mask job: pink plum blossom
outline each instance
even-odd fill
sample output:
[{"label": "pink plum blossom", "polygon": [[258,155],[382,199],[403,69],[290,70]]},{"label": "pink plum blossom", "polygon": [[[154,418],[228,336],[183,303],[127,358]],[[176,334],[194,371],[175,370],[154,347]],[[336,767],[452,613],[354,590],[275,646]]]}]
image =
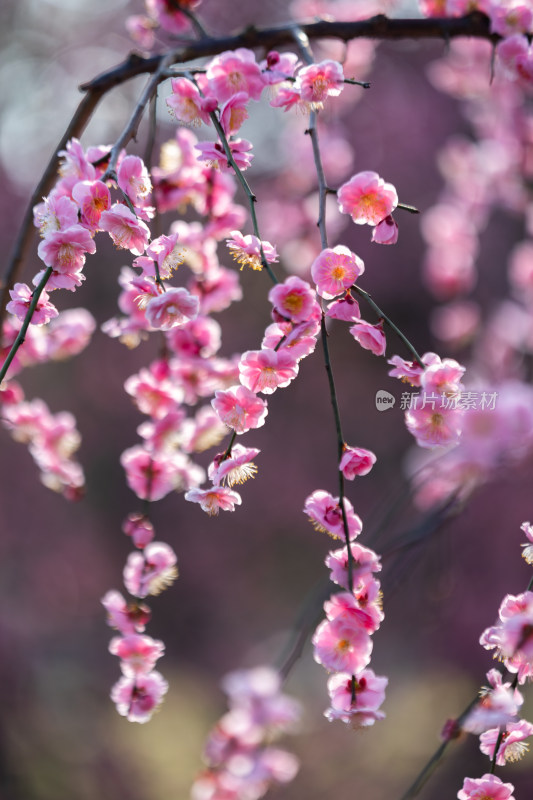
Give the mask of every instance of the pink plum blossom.
[{"label": "pink plum blossom", "polygon": [[317,64],[312,64],[301,69],[298,74],[295,88],[300,94],[303,101],[310,104],[311,108],[318,110],[322,108],[326,99],[331,96],[338,96],[344,87],[344,76],[341,64],[331,60],[326,60]]},{"label": "pink plum blossom", "polygon": [[186,289],[182,287],[173,287],[148,301],[145,311],[146,318],[152,327],[166,331],[190,321],[199,315],[199,300]]},{"label": "pink plum blossom", "polygon": [[101,601],[108,614],[108,624],[119,631],[124,635],[143,632],[150,618],[150,610],[146,605],[135,603],[128,604],[124,598],[118,591],[110,590],[106,594]]},{"label": "pink plum blossom", "polygon": [[219,510],[230,511],[235,511],[235,505],[240,505],[242,500],[239,494],[228,487],[220,486],[213,486],[212,488],[204,490],[200,489],[192,489],[185,493],[185,499],[191,502],[197,502],[206,513],[211,516],[219,514]]},{"label": "pink plum blossom", "polygon": [[343,296],[329,304],[325,314],[331,318],[344,321],[355,322],[361,318],[360,309],[358,303],[348,290]]},{"label": "pink plum blossom", "polygon": [[[350,547],[352,558],[352,576],[354,585],[360,580],[373,573],[381,571],[381,564],[378,556],[374,551],[355,542],[351,542]],[[330,577],[332,581],[348,590],[348,553],[346,547],[343,548],[330,552],[325,560],[326,565],[331,571]]]},{"label": "pink plum blossom", "polygon": [[82,268],[85,262],[85,253],[96,253],[96,245],[89,231],[79,225],[75,225],[49,234],[39,243],[38,254],[47,267],[52,267],[57,273],[70,273],[78,271]]},{"label": "pink plum blossom", "polygon": [[159,419],[164,417],[175,409],[184,400],[184,391],[180,386],[161,370],[152,367],[151,369],[142,368],[138,374],[129,377],[124,384],[125,391],[133,397],[136,405],[142,413],[147,414],[154,418]]},{"label": "pink plum blossom", "polygon": [[162,641],[156,640],[149,636],[135,633],[119,637],[114,637],[109,644],[109,652],[122,660],[121,668],[125,676],[132,677],[151,672],[157,661],[164,653],[165,646]]},{"label": "pink plum blossom", "polygon": [[518,711],[523,703],[523,697],[517,689],[513,689],[509,682],[503,682],[501,673],[497,669],[492,669],[486,674],[491,687],[485,687],[481,694],[481,698],[477,705],[472,709],[462,724],[462,729],[472,733],[480,734],[496,726],[504,726],[516,720]]},{"label": "pink plum blossom", "polygon": [[257,470],[257,466],[253,463],[253,459],[261,452],[256,448],[247,448],[239,444],[234,444],[231,451],[230,455],[226,457],[226,453],[218,454],[208,469],[208,476],[214,485],[221,485],[226,484],[231,487],[236,484],[240,484],[251,478],[255,477]]},{"label": "pink plum blossom", "polygon": [[239,364],[240,382],[251,391],[256,393],[271,394],[278,388],[287,386],[298,374],[298,364],[296,359],[289,349],[281,349],[277,351],[270,349],[256,351],[248,351],[242,354]]},{"label": "pink plum blossom", "polygon": [[243,92],[252,99],[258,100],[265,85],[260,68],[256,61],[254,52],[245,48],[237,48],[236,50],[224,52],[212,59],[209,63],[206,74],[209,89],[219,102],[224,102],[237,93]]},{"label": "pink plum blossom", "polygon": [[122,529],[125,534],[131,536],[136,547],[142,549],[154,539],[154,529],[152,524],[146,515],[135,513],[130,513],[122,525]]},{"label": "pink plum blossom", "polygon": [[317,291],[320,296],[326,299],[331,299],[349,289],[360,275],[364,272],[364,263],[358,256],[342,245],[338,245],[334,248],[327,248],[320,253],[311,266],[311,274],[314,281],[317,285]]},{"label": "pink plum blossom", "polygon": [[227,245],[233,258],[241,265],[241,270],[244,266],[248,266],[254,270],[260,270],[263,268],[261,250],[267,263],[272,263],[278,261],[278,255],[275,248],[268,241],[260,241],[255,235],[248,235],[244,236],[238,231],[231,231],[231,239],[226,240]]},{"label": "pink plum blossom", "polygon": [[[220,142],[199,142],[194,148],[201,153],[198,157],[199,161],[206,162],[211,168],[223,171],[233,171],[233,167],[228,158],[223,146]],[[229,143],[229,147],[231,155],[237,166],[242,172],[250,166],[253,156],[251,152],[253,146],[248,140],[242,139],[232,139]]]},{"label": "pink plum blossom", "polygon": [[124,584],[129,593],[138,598],[144,598],[148,595],[157,595],[173,583],[178,576],[177,563],[177,558],[171,547],[165,543],[152,541],[146,546],[142,552],[133,552],[129,555],[123,572]]},{"label": "pink plum blossom", "polygon": [[329,678],[327,686],[331,701],[331,707],[325,711],[325,716],[330,720],[339,719],[355,728],[373,725],[376,720],[384,719],[385,715],[380,709],[385,697],[385,691],[388,681],[386,677],[376,676],[372,669],[367,668],[355,675],[344,672],[336,673]]},{"label": "pink plum blossom", "polygon": [[231,97],[225,102],[220,110],[220,123],[224,132],[227,137],[233,136],[238,133],[242,125],[248,117],[248,113],[246,108],[249,98],[246,92],[239,92]]},{"label": "pink plum blossom", "polygon": [[116,705],[118,713],[132,722],[144,723],[149,721],[154,712],[160,704],[168,689],[168,683],[156,670],[149,673],[133,676],[123,676],[113,687],[111,691],[111,698]]},{"label": "pink plum blossom", "polygon": [[[20,283],[16,283],[10,292],[11,300],[6,306],[6,310],[16,316],[23,322],[27,314],[33,298],[33,292],[26,284]],[[40,295],[30,320],[31,324],[36,325],[45,325],[52,319],[58,317],[59,313],[53,304],[50,302],[48,293],[43,289]]]},{"label": "pink plum blossom", "polygon": [[[326,532],[334,538],[345,539],[344,519],[338,496],[334,497],[328,492],[321,490],[317,490],[306,498],[303,510],[308,516],[316,530]],[[362,529],[362,522],[359,516],[354,512],[353,507],[348,499],[344,497],[343,502],[349,538],[354,539],[359,535]]]},{"label": "pink plum blossom", "polygon": [[[520,720],[517,722],[511,722],[506,725],[498,750],[496,761],[497,766],[504,766],[508,761],[512,762],[520,760],[529,748],[529,744],[524,741],[533,735],[533,725],[525,720]],[[493,728],[482,733],[480,737],[480,746],[481,752],[485,753],[492,760],[497,741],[500,737],[500,728]]]},{"label": "pink plum blossom", "polygon": [[375,356],[384,356],[386,347],[386,338],[383,329],[383,319],[375,325],[373,325],[362,320],[358,320],[350,329],[350,333],[363,348],[371,351]]},{"label": "pink plum blossom", "polygon": [[109,210],[103,212],[100,219],[100,229],[109,233],[116,247],[129,250],[135,255],[139,256],[143,254],[148,243],[150,235],[149,229],[143,221],[139,219],[124,205],[116,202]]},{"label": "pink plum blossom", "polygon": [[98,229],[102,212],[108,210],[111,205],[111,196],[108,187],[100,181],[81,181],[76,184],[71,192],[74,199],[79,204],[82,223],[87,226],[90,231],[95,231]]},{"label": "pink plum blossom", "polygon": [[198,126],[202,123],[207,124],[211,123],[210,112],[214,111],[217,105],[216,99],[211,97],[204,98],[195,84],[186,78],[181,77],[179,78],[173,78],[171,82],[173,94],[165,100],[171,114],[182,123],[187,125]]},{"label": "pink plum blossom", "polygon": [[40,236],[45,237],[51,233],[69,228],[78,224],[78,211],[77,200],[75,203],[70,197],[63,195],[58,195],[56,190],[52,190],[49,196],[44,198],[43,202],[36,205],[33,210],[34,218],[34,224],[39,228]]},{"label": "pink plum blossom", "polygon": [[168,236],[162,235],[153,240],[146,249],[146,255],[137,257],[133,262],[133,266],[142,268],[145,275],[149,277],[156,277],[156,272],[154,262],[157,264],[159,276],[162,280],[166,280],[171,277],[174,271],[184,260],[184,250],[182,246],[178,245],[179,236],[177,232]]},{"label": "pink plum blossom", "polygon": [[269,291],[268,298],[279,315],[296,323],[320,318],[320,308],[316,300],[315,294],[309,283],[295,276],[291,276],[282,283],[275,286]]},{"label": "pink plum blossom", "polygon": [[243,433],[251,429],[260,427],[264,424],[267,413],[267,403],[250,390],[244,386],[236,386],[224,391],[220,390],[215,392],[215,398],[212,402],[212,406],[222,421],[237,433]]},{"label": "pink plum blossom", "polygon": [[338,189],[337,195],[340,211],[350,215],[356,224],[367,224],[375,226],[391,214],[398,204],[398,198],[396,190],[392,184],[387,183],[376,173],[372,171],[364,171],[355,175]]},{"label": "pink plum blossom", "polygon": [[202,0],[179,0],[179,4],[165,0],[144,0],[148,14],[165,30],[172,34],[181,34],[191,28],[191,22],[188,16],[181,11],[180,8],[191,10],[198,6]]},{"label": "pink plum blossom", "polygon": [[127,155],[121,160],[117,170],[117,178],[119,187],[129,198],[134,205],[139,205],[148,197],[152,190],[152,185],[148,171],[142,159],[134,155]]},{"label": "pink plum blossom", "polygon": [[340,461],[339,467],[346,479],[351,480],[356,477],[368,474],[376,461],[376,457],[374,453],[363,448],[357,448],[349,447],[345,445],[342,457]]},{"label": "pink plum blossom", "polygon": [[312,642],[314,649],[314,659],[328,670],[353,674],[358,672],[366,667],[370,660],[373,644],[370,636],[357,620],[346,616],[339,616],[332,620],[327,619],[320,623],[312,638]]},{"label": "pink plum blossom", "polygon": [[407,428],[416,439],[419,446],[427,448],[442,446],[454,445],[458,443],[462,428],[464,411],[451,405],[442,405],[442,397],[434,394],[427,395],[423,394],[421,400],[418,397],[417,406],[406,411],[405,418]]},{"label": "pink plum blossom", "polygon": [[149,452],[142,446],[138,445],[124,451],[120,460],[126,474],[128,485],[133,492],[141,499],[155,501],[160,499],[176,488],[179,480],[175,465],[172,458],[161,453],[156,455]]},{"label": "pink plum blossom", "polygon": [[155,42],[155,35],[154,30],[155,24],[153,19],[144,15],[129,15],[125,21],[125,27],[132,39],[141,47],[147,50],[151,49]]},{"label": "pink plum blossom", "polygon": [[391,245],[396,243],[398,239],[398,225],[391,214],[389,214],[377,224],[373,231],[371,241],[383,245]]},{"label": "pink plum blossom", "polygon": [[478,779],[465,778],[462,789],[458,792],[457,796],[458,800],[516,800],[512,795],[515,786],[509,783],[503,783],[500,778],[492,774],[488,773]]}]

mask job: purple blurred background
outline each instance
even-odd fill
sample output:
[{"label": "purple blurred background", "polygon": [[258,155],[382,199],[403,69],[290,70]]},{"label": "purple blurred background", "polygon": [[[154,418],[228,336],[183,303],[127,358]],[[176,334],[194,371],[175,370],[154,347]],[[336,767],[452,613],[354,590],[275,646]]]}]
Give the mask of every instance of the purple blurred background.
[{"label": "purple blurred background", "polygon": [[[261,448],[258,477],[242,488],[243,506],[234,513],[211,519],[175,493],[153,506],[157,538],[170,542],[178,554],[181,576],[174,586],[150,602],[154,615],[148,633],[166,642],[167,652],[159,667],[171,686],[161,710],[146,726],[131,725],[117,715],[107,693],[119,676],[117,661],[106,650],[111,635],[99,600],[109,588],[120,588],[122,568],[130,547],[120,528],[125,515],[139,506],[126,485],[118,457],[137,441],[136,427],[143,419],[123,392],[123,381],[151,359],[151,343],[130,351],[97,330],[90,348],[72,361],[29,369],[21,378],[27,397],[42,397],[53,411],[68,410],[75,414],[83,439],[79,455],[87,476],[87,497],[73,505],[41,486],[27,450],[2,431],[0,473],[0,799],[5,800],[112,800],[155,800],[185,796],[200,766],[203,739],[225,707],[217,682],[228,670],[278,659],[303,604],[311,605],[327,575],[323,562],[331,542],[313,530],[301,511],[306,496],[318,487],[336,492],[336,442],[320,348],[302,364],[298,381],[272,396],[266,426],[246,437],[246,444]],[[301,734],[285,743],[299,755],[303,766],[295,782],[272,793],[286,798],[362,797],[383,800],[400,796],[439,742],[439,731],[447,718],[458,715],[483,682],[492,658],[478,644],[479,634],[494,621],[503,594],[523,591],[530,576],[519,555],[520,522],[531,517],[532,463],[525,463],[481,489],[458,516],[406,557],[386,559],[383,580],[386,621],[374,640],[373,669],[390,677],[385,722],[362,734],[324,720],[326,675],[307,647],[286,685],[306,706]],[[123,0],[4,0],[0,8],[0,85],[3,102],[0,132],[0,232],[5,263],[31,192],[79,100],[75,86],[124,59],[131,46],[123,27],[124,15],[141,9]],[[373,169],[397,186],[401,200],[423,209],[435,202],[441,183],[434,154],[452,132],[467,130],[455,104],[432,88],[425,76],[425,64],[444,53],[441,43],[408,43],[380,45],[371,79],[373,88],[355,105],[350,119],[356,170]],[[372,544],[379,520],[392,509],[376,548],[385,550],[396,536],[411,530],[421,515],[405,503],[395,510],[394,501],[405,496],[404,457],[411,444],[399,408],[380,414],[373,401],[378,388],[400,394],[383,361],[360,349],[340,325],[330,338],[346,441],[374,450],[379,460],[371,475],[349,487],[348,494],[365,525],[361,542]],[[416,216],[400,216],[400,240],[394,248],[371,246],[368,229],[346,227],[337,237],[363,257],[367,270],[361,283],[422,351],[440,348],[430,337],[426,316],[433,303],[422,284],[419,269],[424,249]],[[269,317],[267,276],[242,273],[245,299],[222,314],[224,356],[258,346]],[[76,294],[60,298],[59,307],[86,305],[100,324],[116,313],[117,275],[127,259],[104,242],[86,267],[87,281]],[[478,776],[489,770],[473,736],[451,749],[446,764],[420,796],[439,800],[455,795],[465,775]],[[497,221],[483,240],[481,298],[488,311],[504,287],[503,256],[518,235],[513,219]],[[286,20],[286,3],[249,0],[234,26],[235,6],[224,0],[205,0],[201,13],[211,31],[228,32],[252,22],[269,24]],[[84,146],[114,141],[144,81],[142,77],[105,100],[82,140]],[[266,155],[248,174],[260,201],[272,179],[268,140]],[[528,758],[503,773],[526,798]],[[173,125],[162,115],[159,143],[173,136]],[[28,281],[39,265],[35,254],[25,268]],[[141,153],[147,131],[142,127],[138,142]],[[393,342],[389,354],[404,352]]]}]

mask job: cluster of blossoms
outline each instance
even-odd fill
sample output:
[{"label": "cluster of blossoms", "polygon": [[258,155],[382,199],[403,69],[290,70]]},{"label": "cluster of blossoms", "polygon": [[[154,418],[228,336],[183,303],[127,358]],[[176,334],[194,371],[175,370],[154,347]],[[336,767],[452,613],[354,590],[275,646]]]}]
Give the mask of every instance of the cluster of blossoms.
[{"label": "cluster of blossoms", "polygon": [[193,800],[213,800],[224,797],[233,800],[257,800],[265,794],[272,784],[289,782],[296,776],[299,766],[297,759],[290,753],[272,744],[279,736],[294,729],[301,712],[297,701],[281,693],[281,682],[279,674],[269,667],[258,667],[254,669],[237,671],[226,675],[222,682],[222,686],[229,699],[229,710],[218,722],[209,735],[204,750],[205,769],[196,779],[193,785],[191,796]]},{"label": "cluster of blossoms", "polygon": [[[480,736],[480,750],[498,767],[519,760],[527,752],[529,745],[527,741],[533,734],[533,724],[518,716],[524,698],[517,688],[533,677],[533,593],[529,590],[517,596],[507,595],[500,606],[498,623],[486,629],[480,639],[480,644],[489,650],[495,650],[497,656],[514,679],[508,683],[498,669],[491,669],[487,674],[489,687],[482,690],[479,701],[460,723],[461,729]],[[514,787],[489,772],[479,779],[466,778],[462,789],[457,795],[460,800],[471,800],[482,797],[497,800],[506,800],[511,797]],[[520,527],[528,539],[523,555],[527,563],[533,563],[531,555],[531,543],[533,539],[533,527],[528,521]],[[457,735],[456,724],[446,725],[446,735]]]},{"label": "cluster of blossoms", "polygon": [[123,574],[124,586],[133,599],[128,603],[119,591],[111,590],[101,599],[108,615],[108,623],[120,633],[110,641],[109,652],[119,657],[122,676],[111,690],[111,697],[116,705],[118,713],[133,722],[146,723],[159,705],[168,688],[167,682],[154,667],[157,661],[164,653],[164,643],[144,634],[145,627],[150,618],[150,610],[143,601],[147,596],[156,595],[172,584],[178,574],[176,565],[177,561],[174,551],[165,543],[153,541],[154,529],[147,515],[131,513],[126,519],[123,526],[124,532],[131,537],[136,548],[128,557]]}]

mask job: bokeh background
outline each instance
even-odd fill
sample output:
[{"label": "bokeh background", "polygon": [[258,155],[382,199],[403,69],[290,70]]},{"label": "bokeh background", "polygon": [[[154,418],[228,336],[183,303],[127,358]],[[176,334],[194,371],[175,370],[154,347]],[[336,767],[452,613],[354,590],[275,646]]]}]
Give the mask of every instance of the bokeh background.
[{"label": "bokeh background", "polygon": [[[74,412],[84,440],[79,455],[87,476],[87,495],[74,505],[41,486],[27,450],[0,430],[0,799],[9,800],[156,800],[185,797],[201,765],[202,742],[226,705],[217,683],[228,670],[279,660],[302,609],[319,617],[329,539],[313,531],[301,511],[305,497],[316,488],[336,489],[335,433],[320,350],[302,363],[298,380],[272,397],[266,426],[247,436],[246,443],[261,448],[258,478],[242,487],[243,507],[213,519],[175,493],[153,506],[157,538],[168,541],[178,553],[181,576],[173,587],[151,602],[153,617],[148,633],[165,641],[168,650],[159,667],[171,686],[161,710],[147,726],[132,725],[117,715],[107,693],[119,675],[117,660],[106,651],[111,635],[99,600],[109,588],[120,588],[122,567],[131,547],[121,531],[122,519],[138,505],[126,486],[119,460],[122,451],[137,442],[136,426],[143,420],[123,391],[123,382],[155,354],[149,343],[131,352],[97,331],[89,348],[72,361],[36,367],[21,377],[27,397],[43,397],[52,410]],[[399,797],[438,745],[445,719],[458,715],[484,681],[492,659],[477,643],[483,629],[493,623],[503,594],[523,591],[531,575],[519,556],[520,522],[531,517],[533,465],[525,461],[479,490],[461,513],[407,552],[386,558],[383,579],[386,620],[374,641],[373,669],[389,676],[385,721],[360,734],[321,716],[327,704],[326,675],[306,646],[286,685],[305,707],[300,733],[285,743],[302,761],[294,783],[271,792],[281,798],[370,797],[374,800]],[[2,260],[6,264],[27,200],[79,100],[77,85],[121,61],[132,47],[122,23],[140,4],[120,0],[4,0],[0,6],[0,228]],[[355,104],[350,122],[356,170],[374,169],[397,186],[402,200],[423,209],[435,203],[441,184],[434,155],[451,133],[469,130],[457,106],[428,83],[425,66],[445,51],[442,43],[409,42],[380,45],[371,79],[373,88]],[[411,444],[399,408],[377,412],[374,397],[378,389],[401,393],[382,360],[359,348],[341,325],[330,338],[346,441],[375,450],[379,460],[372,473],[349,488],[349,496],[366,525],[361,540],[387,551],[398,536],[409,537],[422,516],[409,503],[404,465]],[[367,271],[361,283],[422,351],[443,348],[432,339],[427,320],[433,303],[419,275],[424,246],[416,217],[404,214],[396,248],[371,246],[367,229],[347,228],[337,235],[364,259]],[[219,316],[224,332],[222,356],[256,347],[269,320],[266,275],[242,273],[245,299]],[[117,275],[127,259],[102,240],[97,255],[87,261],[85,285],[57,301],[60,307],[86,305],[100,324],[116,313]],[[494,220],[482,243],[479,292],[483,313],[488,313],[505,290],[504,257],[519,235],[517,221],[504,216]],[[201,12],[209,29],[223,34],[253,23],[270,24],[287,20],[286,2],[269,0],[236,5],[225,0],[205,0]],[[478,776],[489,769],[472,736],[450,749],[446,762],[420,796],[437,800],[455,796],[465,775]],[[145,79],[140,77],[104,100],[82,139],[84,146],[114,141]],[[249,178],[259,198],[267,195],[279,160],[278,128],[259,116],[249,124],[268,132]],[[527,757],[503,773],[524,799],[531,784],[531,764]],[[158,143],[173,136],[173,126],[162,112]],[[26,264],[26,281],[39,268],[36,254]],[[137,151],[142,152],[147,130],[141,127]],[[294,148],[308,146],[303,135]]]}]

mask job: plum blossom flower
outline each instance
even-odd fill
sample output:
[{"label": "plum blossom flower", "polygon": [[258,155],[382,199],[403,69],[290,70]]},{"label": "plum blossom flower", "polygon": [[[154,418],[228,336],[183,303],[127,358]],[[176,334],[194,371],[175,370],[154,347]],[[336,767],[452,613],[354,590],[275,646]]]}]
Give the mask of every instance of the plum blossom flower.
[{"label": "plum blossom flower", "polygon": [[357,476],[367,475],[376,461],[376,457],[374,453],[363,448],[357,448],[349,447],[345,445],[343,454],[340,461],[339,470],[343,472],[344,477],[349,480],[353,479]]},{"label": "plum blossom flower", "polygon": [[389,214],[377,224],[373,231],[371,241],[383,245],[391,245],[396,243],[398,239],[398,225],[392,216]]},{"label": "plum blossom flower", "polygon": [[257,471],[257,467],[252,460],[261,452],[256,448],[247,448],[239,444],[234,444],[230,454],[227,458],[225,453],[218,454],[208,469],[208,478],[216,485],[222,485],[225,483],[230,487],[234,485],[243,483],[250,478],[254,478]]},{"label": "plum blossom flower", "polygon": [[340,211],[350,215],[356,224],[367,224],[375,226],[391,214],[398,204],[398,197],[395,187],[391,184],[387,183],[376,173],[372,171],[363,171],[355,175],[338,189],[337,195]]},{"label": "plum blossom flower", "polygon": [[[6,310],[14,315],[23,322],[27,314],[33,298],[33,292],[27,284],[20,283],[16,283],[10,292],[11,300],[6,306]],[[50,302],[48,293],[43,289],[40,295],[30,321],[34,325],[45,325],[52,319],[58,317],[59,313],[55,306]]]},{"label": "plum blossom flower", "polygon": [[363,320],[359,320],[349,329],[352,335],[364,349],[369,349],[375,356],[384,356],[386,347],[386,339],[383,328],[383,319],[375,325],[368,323]]},{"label": "plum blossom flower", "polygon": [[523,702],[523,697],[517,689],[513,689],[509,682],[503,682],[501,673],[497,669],[492,669],[486,674],[491,688],[486,687],[482,692],[480,701],[467,716],[462,725],[463,730],[473,733],[480,734],[496,726],[503,726],[516,720],[518,710]]},{"label": "plum blossom flower", "polygon": [[[306,499],[303,510],[308,516],[316,530],[326,532],[334,538],[345,539],[344,519],[338,496],[334,497],[328,492],[321,490],[316,490]],[[349,538],[354,539],[359,535],[362,529],[362,522],[359,516],[354,512],[353,507],[348,499],[344,497],[343,502],[347,525]]]},{"label": "plum blossom flower", "polygon": [[145,309],[146,318],[152,327],[165,331],[188,322],[197,317],[199,310],[199,299],[193,295],[186,289],[182,287],[172,287],[165,292],[149,300]]},{"label": "plum blossom flower", "polygon": [[149,673],[133,676],[123,676],[113,687],[111,691],[111,698],[116,705],[118,713],[132,722],[144,723],[148,721],[161,702],[168,689],[168,682],[155,670]]},{"label": "plum blossom flower", "polygon": [[80,270],[85,262],[85,253],[96,253],[96,245],[89,231],[80,225],[73,226],[50,233],[41,241],[38,247],[38,255],[47,267],[52,266],[55,271],[61,273],[70,273]]},{"label": "plum blossom flower", "polygon": [[320,308],[316,300],[315,293],[308,282],[301,279],[296,276],[291,276],[282,283],[275,286],[269,291],[268,298],[277,314],[296,323],[320,318]]},{"label": "plum blossom flower", "polygon": [[197,502],[206,513],[211,516],[219,514],[219,510],[230,511],[235,511],[235,505],[240,505],[243,501],[238,493],[224,486],[213,486],[212,488],[204,490],[200,489],[192,489],[185,493],[185,499],[191,502]]},{"label": "plum blossom flower", "polygon": [[327,686],[331,701],[331,706],[324,713],[328,720],[340,719],[354,728],[371,726],[377,720],[384,719],[385,713],[379,710],[385,698],[385,691],[388,681],[386,677],[376,676],[372,669],[367,668],[355,675],[344,672],[336,673],[329,678]]},{"label": "plum blossom flower", "polygon": [[331,299],[349,289],[360,275],[364,272],[364,263],[358,256],[341,244],[333,248],[326,248],[320,253],[311,266],[311,274],[314,281],[317,285],[317,291],[320,296],[326,299]]},{"label": "plum blossom flower", "polygon": [[339,616],[332,620],[323,620],[319,625],[312,638],[315,660],[329,670],[354,674],[365,668],[369,663],[373,646],[371,637],[358,621],[347,616]]},{"label": "plum blossom flower", "polygon": [[[496,764],[503,767],[508,761],[512,762],[520,760],[529,748],[529,744],[524,741],[533,735],[533,725],[524,719],[517,722],[511,722],[506,725],[498,750]],[[493,728],[481,734],[480,739],[480,750],[487,755],[492,760],[497,741],[500,737],[500,728]]]},{"label": "plum blossom flower", "polygon": [[407,410],[405,416],[406,425],[408,429],[416,439],[419,446],[426,448],[453,445],[458,443],[462,431],[464,411],[451,405],[445,406],[441,402],[435,403],[442,398],[434,394],[422,394],[422,403],[417,403],[417,407]]},{"label": "plum blossom flower", "polygon": [[488,773],[478,779],[465,778],[462,789],[457,794],[458,800],[516,800],[512,795],[515,786],[509,783],[503,783],[500,778],[492,774]]},{"label": "plum blossom flower", "polygon": [[522,545],[523,550],[522,552],[522,556],[529,565],[533,564],[533,527],[530,522],[525,522],[520,526],[522,531],[525,533],[529,541]]},{"label": "plum blossom flower", "polygon": [[130,513],[123,524],[122,529],[125,534],[131,536],[136,547],[142,549],[153,540],[154,534],[154,529],[152,524],[146,515],[135,513]]},{"label": "plum blossom flower", "polygon": [[126,474],[128,485],[140,499],[155,501],[162,498],[177,487],[179,480],[175,464],[171,457],[160,453],[156,455],[151,453],[142,446],[138,445],[124,451],[120,460]]},{"label": "plum blossom flower", "polygon": [[[223,146],[220,142],[199,142],[194,148],[200,152],[199,160],[207,163],[211,168],[223,171],[233,171],[233,167],[228,158]],[[242,171],[246,170],[250,166],[253,156],[251,152],[253,146],[247,139],[232,139],[229,143],[231,154],[238,168]]]},{"label": "plum blossom flower", "polygon": [[133,155],[128,155],[121,160],[117,170],[117,180],[119,188],[127,195],[134,205],[140,205],[144,199],[148,197],[152,190],[152,186],[149,174],[147,168],[140,157]]},{"label": "plum blossom flower", "polygon": [[76,184],[72,191],[72,196],[80,208],[81,221],[85,225],[92,231],[96,231],[98,229],[102,212],[109,209],[111,205],[111,196],[108,187],[101,181],[96,180],[94,181],[81,181]]},{"label": "plum blossom flower", "polygon": [[212,97],[203,97],[195,84],[186,78],[181,77],[171,79],[172,90],[173,94],[165,100],[171,114],[178,120],[187,125],[198,126],[202,123],[207,124],[211,124],[210,112],[214,111],[217,105],[216,99]]},{"label": "plum blossom flower", "polygon": [[221,420],[237,433],[243,433],[251,429],[261,427],[264,423],[267,412],[267,403],[250,390],[244,386],[235,386],[225,390],[217,390],[211,404]]},{"label": "plum blossom flower", "polygon": [[118,630],[124,635],[143,632],[150,618],[150,610],[147,605],[136,603],[128,604],[124,598],[118,591],[111,590],[102,598],[101,602],[107,612],[109,625]]},{"label": "plum blossom flower", "polygon": [[249,98],[246,92],[239,92],[231,97],[225,102],[220,110],[220,123],[224,132],[227,137],[233,136],[238,133],[242,125],[249,116],[246,108]]},{"label": "plum blossom flower", "polygon": [[157,595],[173,583],[178,576],[177,563],[177,558],[172,548],[165,543],[152,541],[141,552],[132,552],[129,556],[123,572],[124,583],[129,593],[138,598],[144,598],[148,595]]},{"label": "plum blossom flower", "polygon": [[243,92],[252,99],[258,100],[265,85],[260,68],[256,61],[254,52],[245,48],[237,48],[236,50],[224,52],[212,59],[209,63],[206,74],[207,83],[211,92],[220,102],[224,102],[237,93]]},{"label": "plum blossom flower", "polygon": [[326,99],[331,96],[338,96],[344,87],[344,76],[342,66],[338,61],[326,60],[317,64],[312,64],[301,69],[298,74],[295,88],[300,94],[302,100],[309,104],[312,109],[317,110],[322,109]]},{"label": "plum blossom flower", "polygon": [[[373,573],[381,571],[381,564],[378,555],[372,550],[352,541],[350,544],[350,548],[352,556],[352,577],[354,586],[360,580]],[[326,566],[331,570],[330,579],[335,583],[341,586],[345,589],[348,589],[348,553],[346,547],[330,552],[325,560]]]},{"label": "plum blossom flower", "polygon": [[271,394],[278,388],[287,386],[297,376],[299,367],[296,358],[288,348],[278,350],[266,349],[255,351],[248,351],[242,354],[239,364],[240,382],[252,392],[260,392],[266,394]]},{"label": "plum blossom flower", "polygon": [[326,315],[332,318],[344,321],[355,322],[361,318],[360,308],[358,303],[349,290],[343,296],[330,303],[326,311]]},{"label": "plum blossom flower", "polygon": [[110,209],[103,212],[100,218],[100,229],[109,233],[116,247],[120,249],[127,249],[135,255],[139,256],[143,254],[148,243],[150,233],[146,224],[135,216],[126,206],[120,203],[115,203]]},{"label": "plum blossom flower", "polygon": [[244,266],[248,266],[254,270],[261,270],[263,267],[262,263],[261,248],[267,262],[272,263],[278,261],[278,255],[275,248],[269,242],[259,240],[255,235],[248,235],[244,236],[238,231],[231,231],[231,239],[227,239],[226,243],[231,254],[235,261],[240,264],[242,270]]},{"label": "plum blossom flower", "polygon": [[163,655],[165,648],[164,643],[149,636],[135,633],[119,637],[114,637],[109,644],[109,652],[121,659],[121,668],[125,676],[132,677],[151,672],[159,658]]}]

